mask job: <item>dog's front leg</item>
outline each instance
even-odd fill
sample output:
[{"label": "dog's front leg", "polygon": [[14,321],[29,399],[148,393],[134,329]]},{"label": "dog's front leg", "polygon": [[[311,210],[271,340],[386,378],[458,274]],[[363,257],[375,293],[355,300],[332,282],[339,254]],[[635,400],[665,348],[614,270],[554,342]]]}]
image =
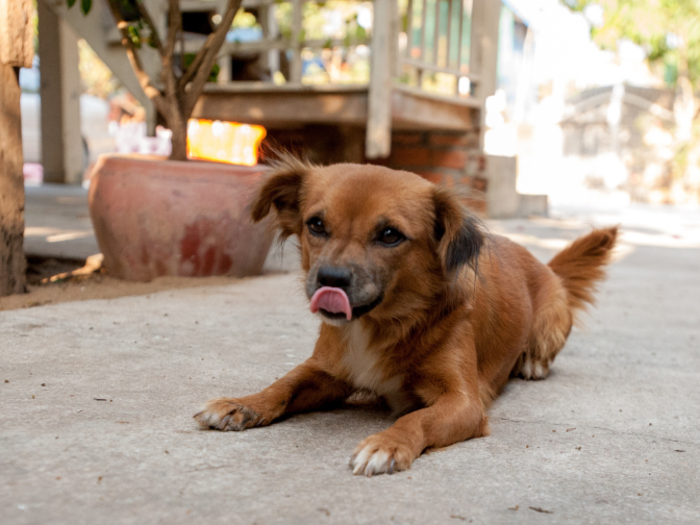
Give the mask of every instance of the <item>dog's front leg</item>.
[{"label": "dog's front leg", "polygon": [[283,415],[317,409],[332,403],[344,400],[351,394],[352,390],[347,384],[335,378],[319,367],[313,357],[295,368],[286,375],[259,393],[239,398],[219,398],[208,401],[203,410],[194,416],[201,427],[229,431],[238,431],[253,427],[268,425]]},{"label": "dog's front leg", "polygon": [[417,410],[402,417],[390,428],[367,438],[358,445],[350,462],[354,474],[369,476],[409,469],[412,463],[427,447],[442,447],[474,437],[488,435],[487,419],[478,396],[461,391],[443,393],[432,406]]}]

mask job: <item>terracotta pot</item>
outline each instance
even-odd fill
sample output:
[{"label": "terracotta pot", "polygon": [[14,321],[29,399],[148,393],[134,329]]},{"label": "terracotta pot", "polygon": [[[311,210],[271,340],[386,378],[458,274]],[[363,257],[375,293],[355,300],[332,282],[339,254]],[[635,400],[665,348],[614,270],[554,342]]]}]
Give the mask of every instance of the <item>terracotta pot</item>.
[{"label": "terracotta pot", "polygon": [[126,280],[147,281],[159,276],[209,276],[213,275],[248,276],[260,273],[274,236],[268,220],[254,225],[249,217],[251,202],[261,181],[261,168],[193,161],[168,161],[158,157],[102,155],[93,169],[89,193],[89,208],[99,246],[104,256],[104,263],[109,274]]}]

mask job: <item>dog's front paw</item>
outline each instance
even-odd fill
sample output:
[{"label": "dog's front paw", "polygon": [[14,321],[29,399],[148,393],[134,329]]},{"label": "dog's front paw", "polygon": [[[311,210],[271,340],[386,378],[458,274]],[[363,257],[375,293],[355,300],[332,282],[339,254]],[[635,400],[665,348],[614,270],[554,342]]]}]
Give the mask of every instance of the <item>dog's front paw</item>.
[{"label": "dog's front paw", "polygon": [[208,401],[202,411],[193,416],[202,428],[206,428],[227,431],[239,431],[263,424],[263,419],[260,414],[249,408],[241,404],[235,398],[219,398]]},{"label": "dog's front paw", "polygon": [[406,470],[410,468],[415,455],[408,446],[380,433],[371,436],[363,440],[356,449],[350,461],[350,467],[355,475],[365,475],[369,477],[373,475],[386,473],[391,474],[396,471]]}]

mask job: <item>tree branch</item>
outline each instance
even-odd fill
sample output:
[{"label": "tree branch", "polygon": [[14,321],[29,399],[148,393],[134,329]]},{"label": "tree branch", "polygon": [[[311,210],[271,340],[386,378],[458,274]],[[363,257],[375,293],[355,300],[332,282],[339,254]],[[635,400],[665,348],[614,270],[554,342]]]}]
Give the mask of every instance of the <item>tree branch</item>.
[{"label": "tree branch", "polygon": [[165,89],[166,97],[170,103],[180,105],[177,79],[174,70],[174,54],[178,36],[182,31],[182,17],[179,6],[179,0],[169,0],[168,17],[168,29],[167,40],[164,52],[162,56],[162,65],[161,76]]},{"label": "tree branch", "polygon": [[[194,74],[190,88],[185,97],[184,104],[184,111],[186,116],[189,117],[198,99],[209,76],[218,52],[223,44],[227,33],[231,26],[234,18],[243,0],[229,0],[222,20],[219,26],[213,34],[213,38],[205,40],[205,46],[208,42],[208,47],[202,46],[198,53],[203,56],[199,61],[199,66]],[[189,69],[183,78],[188,77]],[[197,56],[192,64],[193,66],[197,61]]]},{"label": "tree branch", "polygon": [[159,112],[164,114],[167,112],[161,92],[153,86],[152,80],[143,67],[136,48],[128,32],[128,24],[123,18],[119,10],[115,0],[108,0],[107,3],[116,22],[117,27],[122,35],[122,44],[126,49],[130,63],[140,85],[146,95],[154,104]]},{"label": "tree branch", "polygon": [[169,0],[168,19],[168,31],[167,40],[164,57],[169,57],[171,60],[174,53],[178,35],[182,30],[182,17],[179,6],[179,0]]},{"label": "tree branch", "polygon": [[163,57],[164,49],[161,40],[156,27],[142,0],[137,0],[134,2],[141,17],[149,27],[151,31],[151,35],[153,43]]}]

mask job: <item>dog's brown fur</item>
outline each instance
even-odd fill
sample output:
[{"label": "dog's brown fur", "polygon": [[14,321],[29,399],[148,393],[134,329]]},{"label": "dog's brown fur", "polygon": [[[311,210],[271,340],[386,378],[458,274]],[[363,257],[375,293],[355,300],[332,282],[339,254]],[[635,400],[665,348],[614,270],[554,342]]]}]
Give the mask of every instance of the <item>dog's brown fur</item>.
[{"label": "dog's brown fur", "polygon": [[[274,169],[254,204],[251,216],[258,222],[274,208],[282,236],[298,235],[309,298],[319,286],[319,269],[328,266],[351,269],[353,283],[346,288],[352,307],[380,301],[374,309],[350,321],[325,319],[312,357],[257,395],[211,400],[195,418],[205,429],[238,430],[269,424],[284,415],[317,409],[341,402],[358,390],[369,390],[383,397],[400,416],[392,427],[360,442],[350,463],[355,473],[370,475],[407,469],[427,447],[443,447],[466,439],[488,435],[486,408],[512,375],[533,379],[546,378],[551,362],[563,347],[574,321],[575,312],[592,302],[596,284],[603,276],[617,237],[617,227],[595,230],[559,253],[546,267],[525,249],[503,237],[489,234],[450,192],[415,175],[381,167],[344,164],[320,168],[287,158]],[[406,239],[393,247],[378,241],[388,225],[403,232]],[[311,218],[323,220],[324,235],[314,235],[307,225]]]}]

